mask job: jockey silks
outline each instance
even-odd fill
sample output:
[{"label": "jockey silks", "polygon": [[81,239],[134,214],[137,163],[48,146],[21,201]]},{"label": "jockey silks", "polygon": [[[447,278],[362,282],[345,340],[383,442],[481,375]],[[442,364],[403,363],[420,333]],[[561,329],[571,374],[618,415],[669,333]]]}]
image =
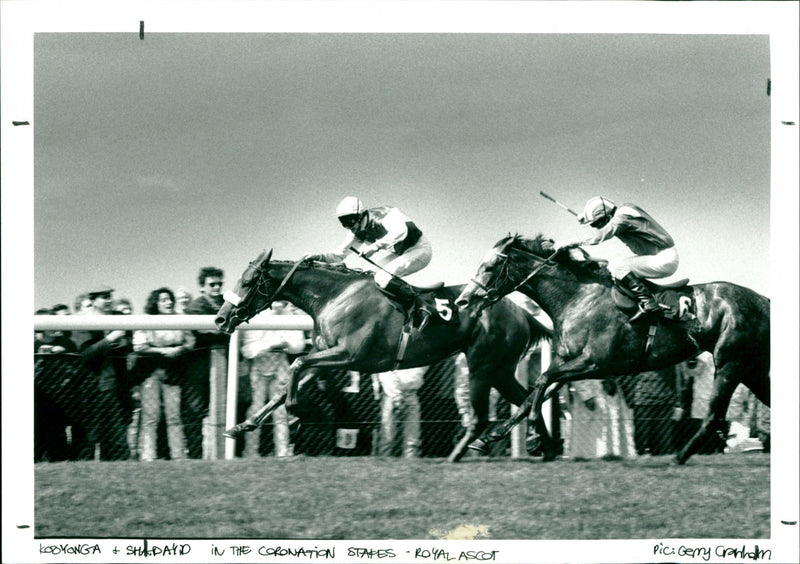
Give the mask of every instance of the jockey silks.
[{"label": "jockey silks", "polygon": [[[353,232],[357,240],[373,243],[386,237],[389,232],[384,224],[390,213],[396,213],[402,215],[397,209],[386,206],[379,207],[368,209],[367,220],[363,226]],[[406,232],[405,237],[395,242],[392,248],[394,254],[401,255],[409,248],[416,244],[422,235],[421,230],[411,221],[407,218],[403,217],[406,228]]]},{"label": "jockey silks", "polygon": [[623,204],[618,209],[607,225],[602,228],[593,236],[582,241],[580,245],[594,245],[607,240],[615,236],[621,240],[634,254],[641,256],[655,255],[664,250],[674,246],[674,241],[664,228],[642,209],[632,204]]}]

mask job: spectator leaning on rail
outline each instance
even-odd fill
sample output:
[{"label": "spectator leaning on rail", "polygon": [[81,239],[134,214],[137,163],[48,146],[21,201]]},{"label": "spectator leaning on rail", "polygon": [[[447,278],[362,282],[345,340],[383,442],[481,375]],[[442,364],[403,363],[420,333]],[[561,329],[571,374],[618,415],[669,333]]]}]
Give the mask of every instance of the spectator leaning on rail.
[{"label": "spectator leaning on rail", "polygon": [[[417,298],[417,291],[400,277],[420,271],[430,263],[432,256],[432,249],[428,240],[417,226],[396,207],[384,206],[367,209],[357,197],[348,196],[337,205],[336,214],[341,224],[348,232],[340,246],[327,253],[306,255],[304,260],[313,260],[326,262],[342,262],[350,252],[354,245],[359,245],[359,253],[368,258],[381,251],[384,255],[376,261],[383,268],[375,273],[374,280],[380,290],[403,307],[407,315],[412,314]],[[431,313],[424,304],[420,304],[422,319],[420,323],[420,331],[424,330]]]},{"label": "spectator leaning on rail", "polygon": [[596,245],[615,236],[627,246],[636,255],[616,260],[609,261],[609,269],[616,284],[631,291],[637,298],[639,309],[630,319],[631,323],[643,322],[659,315],[661,310],[655,299],[641,278],[663,278],[674,274],[677,269],[679,260],[673,239],[665,229],[640,207],[629,203],[617,207],[612,201],[602,197],[593,197],[586,204],[583,212],[578,219],[581,224],[587,223],[599,231],[593,236],[579,241],[564,242],[558,240],[553,247],[557,250],[582,245]]},{"label": "spectator leaning on rail", "polygon": [[[133,337],[133,350],[142,357],[149,357],[148,374],[141,387],[142,433],[141,460],[150,461],[157,459],[157,431],[163,405],[167,430],[167,438],[171,460],[186,459],[185,442],[181,417],[181,387],[185,374],[183,361],[181,356],[194,347],[195,338],[191,331],[179,330],[137,330]],[[144,313],[152,315],[174,315],[175,298],[170,288],[162,287],[149,294]]]},{"label": "spectator leaning on rail", "polygon": [[[202,423],[208,412],[209,402],[209,374],[212,348],[223,350],[226,356],[230,336],[215,330],[201,330],[194,332],[196,340],[195,347],[196,351],[192,354],[182,391],[181,405],[183,414],[184,432],[190,458],[202,458],[203,451]],[[186,306],[185,314],[194,315],[215,315],[223,303],[222,290],[224,275],[223,270],[216,267],[203,267],[198,276],[200,295]]]},{"label": "spectator leaning on rail", "polygon": [[[304,350],[305,344],[305,334],[299,330],[249,330],[243,332],[241,350],[242,356],[250,362],[249,372],[252,394],[247,416],[250,417],[266,404],[267,398],[274,399],[283,393],[289,380],[289,367],[288,354],[297,354]],[[281,405],[272,412],[274,451],[276,457],[285,457],[291,454],[290,444],[289,419],[285,406]],[[257,456],[259,451],[261,428],[249,434],[245,447],[244,456]],[[278,300],[273,302],[272,309],[263,312],[268,315],[285,315],[286,302]]]},{"label": "spectator leaning on rail", "polygon": [[76,315],[82,315],[92,308],[92,301],[87,293],[83,293],[75,297],[74,303],[74,311]]},{"label": "spectator leaning on rail", "polygon": [[[59,303],[52,306],[51,311],[52,315],[70,315],[69,307],[65,304]],[[71,335],[71,331],[55,331],[54,334],[57,335],[63,335],[69,338]]]},{"label": "spectator leaning on rail", "polygon": [[[70,454],[72,424],[67,414],[66,403],[70,399],[63,397],[71,378],[70,362],[62,355],[77,352],[77,348],[70,338],[60,331],[44,331],[35,333],[34,346],[34,462],[66,460],[75,457]],[[52,309],[43,308],[36,311],[36,315],[54,315]]]},{"label": "spectator leaning on rail", "polygon": [[[124,330],[113,330],[111,331],[80,331],[74,333],[74,339],[81,355],[83,368],[90,374],[90,387],[86,392],[91,395],[90,403],[91,407],[89,435],[90,440],[100,445],[100,460],[121,460],[129,458],[129,450],[127,442],[127,426],[131,420],[132,402],[126,364],[126,356],[131,350],[131,342]],[[93,305],[86,311],[86,315],[111,315],[113,289],[107,286],[100,286],[87,293]]]},{"label": "spectator leaning on rail", "polygon": [[189,304],[192,300],[192,294],[184,288],[178,288],[175,292],[175,314],[184,314]]}]

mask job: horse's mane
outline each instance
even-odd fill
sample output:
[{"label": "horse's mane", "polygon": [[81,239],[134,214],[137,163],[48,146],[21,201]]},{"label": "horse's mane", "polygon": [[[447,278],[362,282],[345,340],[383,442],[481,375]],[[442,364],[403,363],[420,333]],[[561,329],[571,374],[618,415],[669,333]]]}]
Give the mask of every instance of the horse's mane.
[{"label": "horse's mane", "polygon": [[[560,252],[553,261],[566,268],[573,273],[580,279],[588,279],[592,281],[611,282],[611,276],[605,262],[594,259],[582,251],[583,258],[577,258],[568,252]],[[549,258],[554,252],[553,245],[554,241],[540,233],[531,238],[524,237],[519,234],[509,235],[499,242],[498,246],[522,249],[543,259]]]},{"label": "horse's mane", "polygon": [[[329,263],[314,261],[312,262],[303,262],[298,266],[298,270],[323,270],[346,275],[363,276],[365,277],[374,275],[374,272],[351,268],[342,263]],[[288,266],[294,266],[295,261],[277,260],[271,260],[269,264]]]}]

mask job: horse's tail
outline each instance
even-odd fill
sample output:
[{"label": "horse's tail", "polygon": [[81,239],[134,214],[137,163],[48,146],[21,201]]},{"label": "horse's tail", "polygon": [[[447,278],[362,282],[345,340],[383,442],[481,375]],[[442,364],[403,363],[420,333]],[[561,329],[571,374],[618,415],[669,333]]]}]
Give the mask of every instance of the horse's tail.
[{"label": "horse's tail", "polygon": [[529,339],[526,351],[542,341],[546,339],[552,340],[553,332],[551,328],[549,328],[538,320],[533,314],[523,308],[520,308],[528,323],[530,332]]}]

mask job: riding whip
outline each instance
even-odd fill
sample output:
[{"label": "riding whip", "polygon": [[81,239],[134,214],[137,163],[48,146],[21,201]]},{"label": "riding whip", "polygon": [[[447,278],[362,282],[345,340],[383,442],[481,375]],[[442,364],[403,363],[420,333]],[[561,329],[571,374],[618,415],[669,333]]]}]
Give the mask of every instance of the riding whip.
[{"label": "riding whip", "polygon": [[374,266],[388,274],[392,277],[398,279],[402,281],[400,277],[393,273],[387,270],[369,258],[363,253],[357,249],[351,246],[349,249]]},{"label": "riding whip", "polygon": [[570,213],[574,216],[578,217],[577,213],[565,205],[555,199],[543,191],[539,191],[540,195],[561,207]]}]

